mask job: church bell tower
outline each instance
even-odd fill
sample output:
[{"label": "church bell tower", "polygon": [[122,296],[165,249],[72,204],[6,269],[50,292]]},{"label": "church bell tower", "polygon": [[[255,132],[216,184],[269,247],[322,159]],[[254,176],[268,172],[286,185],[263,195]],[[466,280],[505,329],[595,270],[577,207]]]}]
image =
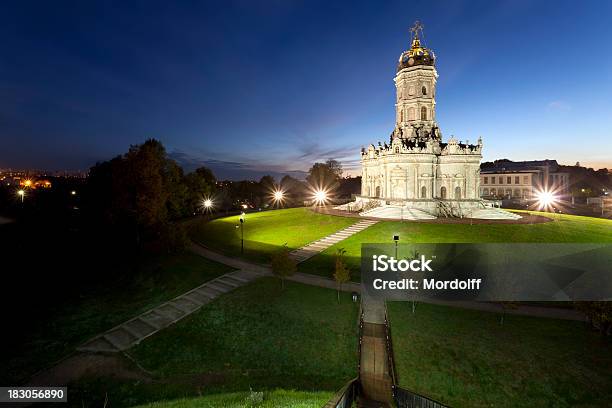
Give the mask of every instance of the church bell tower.
[{"label": "church bell tower", "polygon": [[435,56],[433,51],[425,47],[422,42],[423,25],[418,20],[410,30],[412,36],[410,49],[402,53],[398,61],[397,72],[394,80],[396,88],[396,126],[393,137],[400,137],[405,139],[417,136],[421,137],[425,135],[435,135],[437,127],[435,120],[435,89],[438,76],[435,67]]}]

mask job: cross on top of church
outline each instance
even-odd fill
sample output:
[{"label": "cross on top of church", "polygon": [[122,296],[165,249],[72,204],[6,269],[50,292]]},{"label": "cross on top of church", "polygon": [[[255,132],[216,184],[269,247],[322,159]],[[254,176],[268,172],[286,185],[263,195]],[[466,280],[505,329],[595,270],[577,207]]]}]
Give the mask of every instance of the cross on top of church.
[{"label": "cross on top of church", "polygon": [[[413,39],[419,39],[422,34],[424,26],[421,22],[417,20],[414,25],[414,26],[409,29],[410,32],[412,33]],[[420,31],[420,36],[419,34]]]}]

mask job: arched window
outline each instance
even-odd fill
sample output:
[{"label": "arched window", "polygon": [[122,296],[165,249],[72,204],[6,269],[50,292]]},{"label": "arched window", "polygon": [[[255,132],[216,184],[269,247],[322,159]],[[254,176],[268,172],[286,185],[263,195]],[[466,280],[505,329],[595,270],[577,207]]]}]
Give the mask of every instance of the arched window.
[{"label": "arched window", "polygon": [[447,197],[447,191],[446,187],[442,186],[440,192],[440,196],[442,199],[446,199]]},{"label": "arched window", "polygon": [[400,153],[400,147],[399,146],[395,148],[395,153],[398,154]]},{"label": "arched window", "polygon": [[497,189],[493,188],[491,190],[491,196],[496,196],[496,190]]},{"label": "arched window", "polygon": [[415,120],[415,110],[412,106],[408,111],[408,120]]},{"label": "arched window", "polygon": [[423,199],[427,197],[427,190],[426,186],[422,186],[421,191],[421,198],[423,198]]},{"label": "arched window", "polygon": [[426,86],[422,86],[422,95],[425,95],[423,96],[427,95],[427,90]]},{"label": "arched window", "polygon": [[421,110],[421,120],[427,120],[427,109],[426,107],[422,107]]},{"label": "arched window", "polygon": [[455,199],[461,199],[461,187],[457,186],[455,189]]},{"label": "arched window", "polygon": [[487,188],[486,187],[483,191],[483,196],[488,196],[489,194],[489,189]]},{"label": "arched window", "polygon": [[379,190],[381,190],[380,186],[376,186],[376,195],[374,196],[379,197],[381,196],[381,191]]}]

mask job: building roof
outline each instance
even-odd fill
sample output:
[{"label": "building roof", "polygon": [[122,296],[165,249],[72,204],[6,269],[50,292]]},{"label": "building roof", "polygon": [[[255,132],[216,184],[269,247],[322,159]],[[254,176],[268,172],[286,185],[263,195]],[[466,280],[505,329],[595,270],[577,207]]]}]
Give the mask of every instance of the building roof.
[{"label": "building roof", "polygon": [[414,26],[410,30],[413,34],[412,44],[410,49],[405,51],[400,55],[397,68],[397,73],[403,69],[421,65],[432,66],[435,64],[435,56],[434,51],[423,46],[419,37],[419,31],[422,33],[423,26],[417,21]]}]

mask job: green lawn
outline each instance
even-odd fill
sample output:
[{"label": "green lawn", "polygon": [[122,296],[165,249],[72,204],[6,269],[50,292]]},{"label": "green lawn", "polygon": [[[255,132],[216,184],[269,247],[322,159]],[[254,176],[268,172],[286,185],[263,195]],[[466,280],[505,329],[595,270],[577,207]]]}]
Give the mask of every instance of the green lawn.
[{"label": "green lawn", "polygon": [[341,303],[337,302],[334,290],[287,282],[284,291],[276,278],[263,278],[214,300],[192,315],[154,335],[128,351],[130,356],[142,367],[151,373],[154,383],[130,380],[116,381],[106,378],[87,378],[70,388],[77,406],[100,406],[106,393],[112,406],[130,406],[149,402],[214,394],[263,390],[288,389],[307,391],[326,392],[319,395],[326,400],[356,374],[358,343],[358,304],[352,303],[348,293],[341,293]]},{"label": "green lawn", "polygon": [[565,215],[554,215],[548,214],[556,220],[551,222],[536,224],[440,224],[415,222],[383,221],[330,247],[318,255],[299,265],[299,270],[302,272],[331,277],[334,266],[333,256],[339,248],[343,248],[347,251],[346,258],[352,274],[351,280],[359,282],[360,277],[360,251],[362,243],[392,243],[392,237],[396,234],[400,234],[400,242],[407,243],[428,243],[529,242],[563,243],[563,242],[590,243],[612,242],[612,220],[608,220],[588,217]]},{"label": "green lawn", "polygon": [[583,323],[559,320],[506,315],[504,324],[500,326],[498,314],[425,304],[418,304],[416,314],[411,314],[411,304],[403,302],[390,302],[388,306],[391,325],[395,360],[400,386],[425,395],[455,407],[532,407],[609,406],[612,387],[612,352],[610,341],[587,329]]},{"label": "green lawn", "polygon": [[[254,406],[261,408],[320,408],[332,397],[333,393],[329,392],[312,392],[275,390],[270,392],[263,392],[262,394],[246,392],[213,395],[198,398],[186,399],[158,402],[140,406],[137,408],[200,408],[204,407],[209,408],[250,408]],[[260,403],[251,403],[251,401],[257,401]]]},{"label": "green lawn", "polygon": [[229,272],[231,268],[189,253],[143,259],[130,266],[124,265],[117,266],[126,272],[118,275],[123,277],[100,288],[84,292],[73,298],[62,300],[40,311],[40,322],[46,322],[32,327],[31,333],[21,333],[24,339],[17,346],[0,351],[0,363],[3,368],[0,372],[0,383],[13,384],[26,380],[35,372],[52,364],[73,351],[75,347],[89,338],[195,287],[217,276]]},{"label": "green lawn", "polygon": [[[244,229],[245,250],[244,257],[251,260],[262,263],[269,263],[271,254],[281,246],[286,243],[289,248],[298,248],[327,235],[331,234],[358,221],[356,218],[338,217],[316,213],[307,208],[293,208],[288,209],[251,213],[247,214]],[[240,257],[240,229],[235,228],[239,223],[239,216],[232,216],[207,222],[201,221],[192,225],[191,232],[192,238],[211,248],[232,256]]]}]

